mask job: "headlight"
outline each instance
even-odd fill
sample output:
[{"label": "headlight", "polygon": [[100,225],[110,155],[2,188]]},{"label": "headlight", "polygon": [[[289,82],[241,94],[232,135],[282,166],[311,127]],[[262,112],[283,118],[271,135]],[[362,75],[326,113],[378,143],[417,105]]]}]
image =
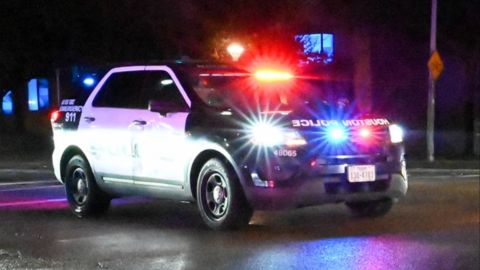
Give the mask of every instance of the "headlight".
[{"label": "headlight", "polygon": [[268,123],[258,123],[253,125],[251,129],[251,140],[254,144],[258,145],[267,146],[282,145],[293,146],[305,145],[306,143],[305,139],[295,130],[288,129],[284,129],[280,128]]},{"label": "headlight", "polygon": [[392,143],[399,143],[403,141],[404,133],[403,129],[398,125],[394,124],[392,125],[390,125],[389,128],[390,139]]}]

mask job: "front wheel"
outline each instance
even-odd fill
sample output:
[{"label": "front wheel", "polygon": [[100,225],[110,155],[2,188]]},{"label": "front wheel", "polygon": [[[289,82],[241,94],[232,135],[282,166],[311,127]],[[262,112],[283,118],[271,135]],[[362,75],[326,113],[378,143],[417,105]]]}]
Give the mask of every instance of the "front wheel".
[{"label": "front wheel", "polygon": [[349,208],[353,215],[360,217],[376,217],[383,216],[388,213],[394,204],[393,200],[389,198],[378,200],[373,201],[351,202],[346,202],[346,206]]},{"label": "front wheel", "polygon": [[253,211],[246,201],[242,188],[234,171],[224,162],[216,158],[212,158],[205,163],[199,173],[197,185],[197,203],[202,218],[209,227],[215,230],[223,230],[240,228],[247,225],[252,215]]},{"label": "front wheel", "polygon": [[82,218],[84,217],[97,216],[106,212],[109,208],[111,199],[107,194],[100,190],[95,181],[94,176],[86,159],[82,155],[73,156],[68,163],[66,168],[65,187],[68,203],[73,213],[78,217]]}]

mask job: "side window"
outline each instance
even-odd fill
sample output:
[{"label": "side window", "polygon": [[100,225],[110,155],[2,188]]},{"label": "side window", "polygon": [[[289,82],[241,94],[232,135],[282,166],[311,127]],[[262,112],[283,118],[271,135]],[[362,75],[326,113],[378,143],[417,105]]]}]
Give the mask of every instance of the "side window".
[{"label": "side window", "polygon": [[148,104],[149,100],[154,100],[161,101],[166,103],[177,104],[182,106],[187,107],[185,100],[170,75],[165,71],[150,71],[146,72],[146,76],[145,83],[142,90],[141,100],[140,102],[142,108],[148,108]]},{"label": "side window", "polygon": [[131,72],[127,72],[115,73],[111,75],[97,94],[92,104],[95,107],[131,108],[140,108],[139,103],[139,94],[142,88],[145,76],[144,71],[135,71]]}]

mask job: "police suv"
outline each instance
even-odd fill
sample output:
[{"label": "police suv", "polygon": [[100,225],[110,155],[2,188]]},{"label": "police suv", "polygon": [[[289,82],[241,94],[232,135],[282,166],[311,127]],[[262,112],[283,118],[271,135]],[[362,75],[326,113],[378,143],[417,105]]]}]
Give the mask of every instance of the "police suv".
[{"label": "police suv", "polygon": [[221,64],[196,64],[165,63],[153,65],[124,66],[112,68],[98,83],[86,100],[65,99],[51,118],[54,142],[53,164],[56,177],[64,184],[69,205],[76,216],[85,217],[105,213],[112,199],[120,196],[139,195],[197,203],[202,219],[211,229],[230,229],[247,225],[255,209],[281,209],[342,202],[356,215],[377,217],[386,214],[395,202],[406,194],[407,182],[402,129],[385,118],[360,112],[345,96],[339,95],[342,81],[330,81],[310,76],[296,76],[282,70],[266,69],[247,71]]}]

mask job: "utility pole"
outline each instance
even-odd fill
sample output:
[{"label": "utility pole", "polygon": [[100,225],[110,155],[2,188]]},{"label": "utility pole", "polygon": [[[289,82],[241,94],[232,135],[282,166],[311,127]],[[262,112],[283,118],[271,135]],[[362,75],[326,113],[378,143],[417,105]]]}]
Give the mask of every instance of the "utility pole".
[{"label": "utility pole", "polygon": [[[427,153],[428,161],[433,162],[435,158],[434,157],[434,132],[435,110],[435,79],[432,73],[432,70],[430,70],[429,75],[428,99],[427,122]],[[430,47],[430,53],[432,56],[435,51],[436,53],[436,42],[437,20],[437,0],[432,0],[431,13],[431,24]]]}]

